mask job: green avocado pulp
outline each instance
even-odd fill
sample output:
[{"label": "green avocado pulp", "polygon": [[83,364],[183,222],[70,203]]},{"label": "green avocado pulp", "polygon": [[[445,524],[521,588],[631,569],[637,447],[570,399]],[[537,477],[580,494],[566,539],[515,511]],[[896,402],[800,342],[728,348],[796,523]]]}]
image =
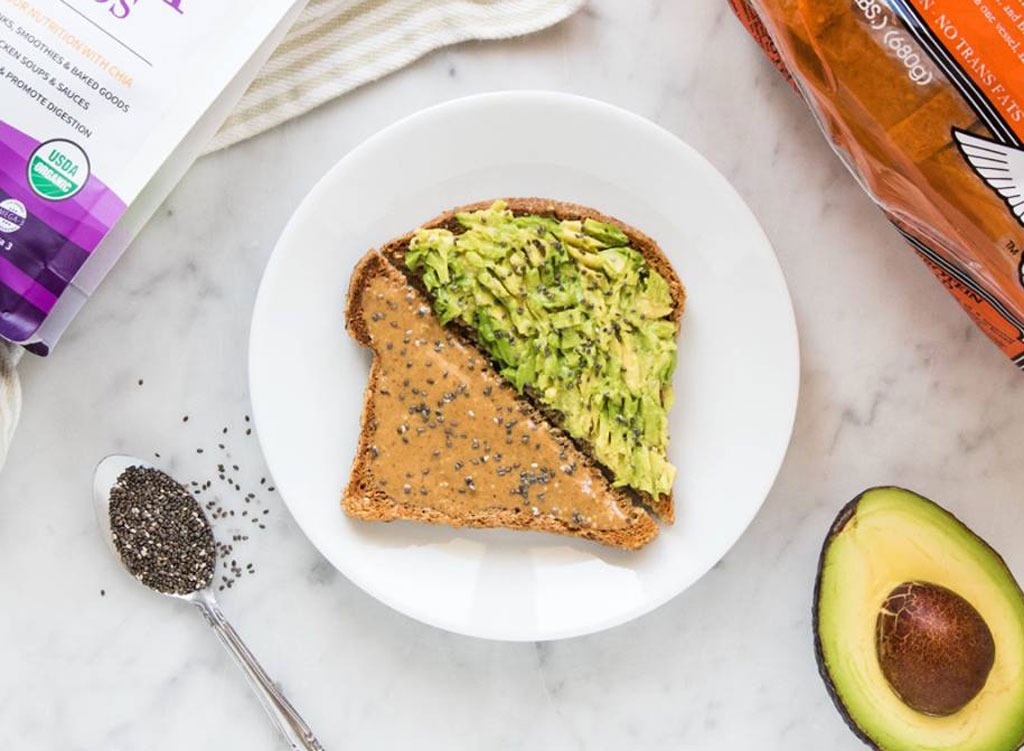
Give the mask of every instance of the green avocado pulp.
[{"label": "green avocado pulp", "polygon": [[671,318],[674,308],[668,282],[654,270],[618,227],[591,220],[571,221],[531,215],[514,216],[500,200],[487,209],[455,215],[463,231],[457,234],[443,228],[417,230],[405,255],[407,267],[421,277],[443,325],[455,320],[469,327],[501,372],[521,393],[525,389],[562,417],[560,427],[573,437],[590,445],[596,458],[612,472],[615,484],[655,496],[670,493],[676,470],[667,460],[668,411],[672,403],[671,379],[676,361],[676,324]]}]

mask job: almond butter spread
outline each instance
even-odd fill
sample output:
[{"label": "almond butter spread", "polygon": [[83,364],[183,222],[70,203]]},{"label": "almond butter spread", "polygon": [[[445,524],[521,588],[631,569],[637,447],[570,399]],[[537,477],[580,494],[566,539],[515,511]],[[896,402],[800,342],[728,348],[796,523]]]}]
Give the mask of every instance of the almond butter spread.
[{"label": "almond butter spread", "polygon": [[516,509],[525,514],[554,516],[571,526],[613,530],[630,526],[634,511],[609,491],[607,481],[585,460],[575,445],[532,416],[532,411],[479,352],[442,327],[432,311],[428,300],[396,271],[370,279],[363,297],[362,313],[375,355],[378,374],[372,421],[366,427],[371,443],[369,454],[372,482],[397,501],[436,510],[454,516],[494,509]]}]

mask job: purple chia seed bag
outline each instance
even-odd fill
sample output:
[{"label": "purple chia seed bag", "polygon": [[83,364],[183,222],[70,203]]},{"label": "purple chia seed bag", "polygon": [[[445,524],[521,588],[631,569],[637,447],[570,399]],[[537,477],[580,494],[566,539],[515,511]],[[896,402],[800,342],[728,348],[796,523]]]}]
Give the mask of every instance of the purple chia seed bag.
[{"label": "purple chia seed bag", "polygon": [[217,0],[0,0],[0,337],[40,353],[48,352],[96,286],[207,142],[303,5],[303,0]]}]

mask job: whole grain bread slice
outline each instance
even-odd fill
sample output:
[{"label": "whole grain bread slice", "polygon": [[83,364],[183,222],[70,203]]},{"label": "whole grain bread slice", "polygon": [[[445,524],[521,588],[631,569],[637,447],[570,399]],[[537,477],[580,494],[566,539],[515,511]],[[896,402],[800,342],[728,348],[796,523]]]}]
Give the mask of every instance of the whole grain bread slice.
[{"label": "whole grain bread slice", "polygon": [[[388,411],[408,409],[408,402],[397,402],[388,384],[398,383],[399,374],[385,372],[384,341],[373,336],[373,316],[366,315],[373,295],[389,295],[388,308],[398,316],[404,305],[430,317],[439,332],[443,331],[428,309],[429,299],[411,285],[411,280],[379,251],[371,251],[356,265],[350,285],[345,312],[347,330],[358,343],[375,351],[365,392],[358,449],[351,475],[341,502],[348,515],[370,521],[411,520],[460,527],[496,527],[547,532],[574,536],[625,549],[637,549],[649,543],[658,533],[657,525],[646,511],[634,505],[626,492],[615,488],[594,468],[593,462],[524,398],[505,385],[505,400],[511,399],[552,439],[555,450],[537,457],[538,462],[576,466],[593,478],[595,495],[600,494],[621,515],[616,524],[605,526],[577,522],[575,515],[539,513],[516,503],[498,500],[484,508],[454,508],[440,495],[457,493],[456,488],[422,487],[426,492],[421,496],[413,492],[412,484],[424,471],[410,453],[404,430],[386,429]],[[382,461],[400,462],[411,482],[402,489],[382,484]],[[480,354],[479,377],[502,380],[487,360]],[[438,356],[438,371],[443,369],[444,354]],[[440,339],[434,341],[435,351],[439,352]],[[491,453],[492,462],[501,459]],[[413,428],[426,432],[426,426]]]},{"label": "whole grain bread slice", "polygon": [[[590,219],[616,226],[626,234],[632,247],[641,253],[649,265],[667,281],[674,306],[669,319],[675,324],[677,336],[686,303],[685,287],[659,245],[651,238],[639,230],[613,217],[579,204],[534,197],[512,197],[502,199],[513,214],[546,216],[559,220],[581,220]],[[414,286],[425,292],[421,282],[415,275],[408,272],[405,262],[405,254],[416,229],[383,245],[380,252],[401,271],[409,276]],[[494,203],[494,199],[460,206],[445,212],[422,224],[419,228],[433,228],[444,227],[457,234],[463,229],[456,219],[456,214],[486,209]],[[664,523],[674,522],[674,503],[672,493],[656,496],[631,490],[635,498],[654,511]],[[478,346],[473,329],[453,323],[449,326],[457,327],[463,336]],[[536,400],[532,400],[534,407],[545,415],[556,425],[560,423],[559,416],[543,408]],[[588,456],[594,456],[585,442],[575,441]],[[610,477],[610,472],[604,468],[606,474]]]}]

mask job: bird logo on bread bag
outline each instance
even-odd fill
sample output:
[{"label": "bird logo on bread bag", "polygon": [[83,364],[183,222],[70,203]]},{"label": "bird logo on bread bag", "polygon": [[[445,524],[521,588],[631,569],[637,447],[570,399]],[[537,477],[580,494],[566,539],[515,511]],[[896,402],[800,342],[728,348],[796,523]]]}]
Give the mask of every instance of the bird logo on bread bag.
[{"label": "bird logo on bread bag", "polygon": [[953,128],[953,136],[961,152],[972,168],[986,184],[1002,198],[1019,222],[1024,226],[1024,150],[966,132],[957,128]]}]

